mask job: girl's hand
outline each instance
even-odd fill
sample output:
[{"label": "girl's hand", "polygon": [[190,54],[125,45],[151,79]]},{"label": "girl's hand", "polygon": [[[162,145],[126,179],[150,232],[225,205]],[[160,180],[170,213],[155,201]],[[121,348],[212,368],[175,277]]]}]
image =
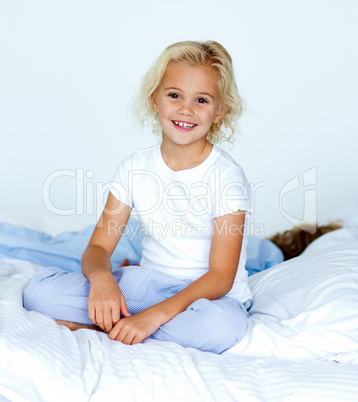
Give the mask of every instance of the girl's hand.
[{"label": "girl's hand", "polygon": [[161,323],[158,319],[158,315],[153,310],[149,308],[138,313],[130,317],[121,319],[113,328],[109,333],[109,339],[116,340],[128,345],[132,344],[136,344],[141,342],[156,331],[160,327]]},{"label": "girl's hand", "polygon": [[130,314],[126,305],[125,298],[113,276],[110,272],[103,272],[91,281],[88,303],[88,314],[90,319],[94,324],[99,326],[105,332],[109,333],[115,324],[120,321],[120,313],[125,317],[130,317]]}]

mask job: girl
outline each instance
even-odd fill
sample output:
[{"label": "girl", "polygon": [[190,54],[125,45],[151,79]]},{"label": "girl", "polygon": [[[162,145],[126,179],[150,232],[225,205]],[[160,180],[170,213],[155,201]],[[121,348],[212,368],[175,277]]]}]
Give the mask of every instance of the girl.
[{"label": "girl", "polygon": [[[234,133],[234,123],[242,111],[242,103],[235,84],[231,57],[221,44],[213,41],[201,42],[184,41],[171,45],[165,50],[143,79],[139,99],[142,122],[153,122],[155,132],[160,130],[162,143],[137,152],[120,163],[114,175],[106,205],[81,260],[83,275],[79,273],[67,273],[57,268],[42,268],[24,291],[24,305],[26,309],[39,311],[50,316],[71,329],[93,328],[107,332],[110,339],[127,344],[137,344],[146,339],[173,341],[185,346],[220,353],[239,342],[246,333],[251,295],[244,266],[246,258],[246,224],[250,211],[250,187],[241,167],[225,152],[213,144],[223,139],[231,140]],[[128,221],[133,207],[145,232],[140,266],[127,266],[112,272],[110,258]]]}]

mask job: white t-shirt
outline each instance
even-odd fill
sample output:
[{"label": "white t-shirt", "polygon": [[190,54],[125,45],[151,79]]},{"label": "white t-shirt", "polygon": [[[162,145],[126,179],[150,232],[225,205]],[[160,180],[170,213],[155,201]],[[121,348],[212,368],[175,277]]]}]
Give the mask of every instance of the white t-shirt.
[{"label": "white t-shirt", "polygon": [[[241,210],[246,210],[246,223],[251,212],[251,188],[241,167],[224,151],[214,145],[210,155],[199,165],[193,168],[179,171],[174,171],[163,161],[159,144],[146,149],[138,151],[121,162],[116,170],[111,183],[111,192],[119,200],[134,209],[144,234],[141,266],[148,267],[181,279],[196,279],[208,271],[209,258],[214,218]],[[228,296],[236,298],[243,302],[252,298],[247,281],[247,271],[245,270],[247,237],[244,233],[239,265],[234,284]]]}]

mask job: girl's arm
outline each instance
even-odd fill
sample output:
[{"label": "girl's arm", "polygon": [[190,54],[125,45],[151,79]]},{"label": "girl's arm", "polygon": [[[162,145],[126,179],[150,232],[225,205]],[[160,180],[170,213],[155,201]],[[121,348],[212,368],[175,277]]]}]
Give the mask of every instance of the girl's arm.
[{"label": "girl's arm", "polygon": [[120,319],[120,313],[125,317],[130,316],[122,293],[112,274],[112,267],[110,258],[124,230],[130,216],[131,208],[117,200],[111,193],[109,193],[106,205],[93,233],[88,245],[83,253],[81,261],[82,271],[90,283],[90,290],[88,304],[88,311],[90,320],[104,331],[109,332],[112,328]]},{"label": "girl's arm", "polygon": [[245,211],[238,211],[235,213],[214,218],[213,232],[209,260],[209,271],[203,275],[181,291],[166,300],[128,318],[123,319],[117,323],[109,334],[110,339],[115,339],[127,344],[132,344],[140,342],[156,331],[159,327],[184,310],[195,301],[201,298],[212,300],[218,299],[228,293],[232,287],[237,271],[240,256],[245,219]]}]

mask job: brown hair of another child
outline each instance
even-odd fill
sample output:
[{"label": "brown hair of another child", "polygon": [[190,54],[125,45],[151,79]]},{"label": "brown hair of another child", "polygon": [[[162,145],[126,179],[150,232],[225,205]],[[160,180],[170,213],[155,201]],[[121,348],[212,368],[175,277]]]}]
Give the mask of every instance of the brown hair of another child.
[{"label": "brown hair of another child", "polygon": [[277,233],[268,239],[278,246],[282,250],[284,257],[284,261],[295,257],[302,253],[308,245],[319,237],[329,232],[342,228],[342,225],[336,222],[331,222],[326,225],[322,226],[317,226],[315,231],[311,229],[313,229],[313,225],[309,224],[304,225],[303,228],[297,227],[294,228],[281,233]]}]

